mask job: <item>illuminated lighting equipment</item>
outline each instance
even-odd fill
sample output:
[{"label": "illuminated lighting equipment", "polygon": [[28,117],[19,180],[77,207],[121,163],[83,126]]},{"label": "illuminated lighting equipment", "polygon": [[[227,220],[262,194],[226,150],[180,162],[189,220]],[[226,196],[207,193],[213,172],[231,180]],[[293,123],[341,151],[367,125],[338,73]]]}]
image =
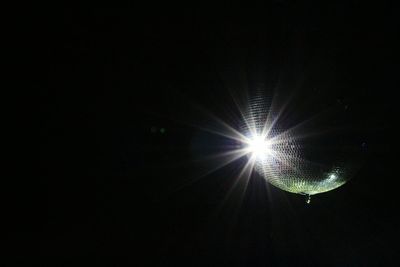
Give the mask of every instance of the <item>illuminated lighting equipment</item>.
[{"label": "illuminated lighting equipment", "polygon": [[[240,180],[244,181],[244,192],[252,172],[256,172],[270,184],[284,191],[307,196],[306,202],[310,203],[310,196],[333,190],[343,185],[353,176],[360,165],[362,157],[359,150],[353,146],[352,138],[345,139],[347,133],[343,132],[338,139],[337,130],[331,131],[330,118],[316,114],[304,121],[299,121],[295,118],[281,116],[283,112],[260,94],[258,90],[256,95],[251,96],[248,103],[239,108],[241,119],[238,126],[238,130],[216,117],[211,117],[225,129],[221,131],[211,130],[210,131],[232,139],[242,144],[233,150],[223,152],[220,156],[225,158],[214,170],[246,155],[248,161],[240,172],[235,184],[240,184]],[[280,105],[286,108],[287,104]]]},{"label": "illuminated lighting equipment", "polygon": [[[311,202],[309,196],[332,190],[342,185],[346,182],[346,173],[345,168],[324,166],[305,159],[304,152],[307,148],[301,144],[298,140],[286,132],[277,133],[276,130],[264,125],[262,128],[269,133],[259,134],[250,134],[251,138],[243,138],[243,143],[249,156],[249,160],[254,162],[254,170],[266,179],[270,184],[283,190],[289,192],[308,196],[307,203]],[[264,132],[260,129],[254,128],[249,130],[243,130],[246,132]],[[266,137],[269,135],[273,135],[273,137]]]},{"label": "illuminated lighting equipment", "polygon": [[[259,174],[269,183],[276,187],[288,192],[305,195],[307,196],[306,202],[309,203],[311,195],[327,192],[335,189],[345,184],[352,174],[349,167],[350,162],[340,158],[329,161],[330,155],[325,155],[322,153],[332,153],[331,148],[326,149],[322,146],[318,152],[312,152],[313,147],[303,140],[304,136],[309,137],[304,132],[298,131],[299,127],[287,128],[281,127],[281,121],[270,113],[273,113],[268,106],[268,101],[261,97],[256,97],[251,100],[247,111],[243,112],[243,121],[240,132],[243,136],[241,140],[248,155],[248,159],[253,163],[254,169]],[[329,134],[316,137],[326,140],[330,138]],[[321,158],[329,160],[321,162]]]}]

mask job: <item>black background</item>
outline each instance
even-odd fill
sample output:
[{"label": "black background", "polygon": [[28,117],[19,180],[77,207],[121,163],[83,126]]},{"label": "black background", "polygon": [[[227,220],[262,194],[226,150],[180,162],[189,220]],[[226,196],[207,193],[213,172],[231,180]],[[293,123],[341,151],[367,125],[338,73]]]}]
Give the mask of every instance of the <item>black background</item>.
[{"label": "black background", "polygon": [[[395,124],[396,97],[398,68],[396,39],[398,32],[396,7],[382,2],[369,5],[352,2],[329,4],[302,3],[291,1],[275,1],[265,7],[213,10],[189,9],[179,11],[171,7],[158,9],[135,7],[115,9],[95,8],[88,10],[58,9],[39,19],[42,23],[34,42],[40,43],[45,56],[36,62],[46,82],[41,85],[40,159],[41,175],[39,190],[34,193],[41,200],[26,204],[32,212],[26,216],[29,226],[22,222],[15,233],[16,244],[39,247],[40,262],[56,266],[72,266],[92,263],[109,266],[129,265],[194,266],[381,266],[396,265],[398,236],[396,171],[395,133],[390,130]],[[215,162],[211,159],[203,160],[208,153],[219,151],[232,141],[203,131],[193,125],[207,126],[212,124],[204,111],[212,113],[230,123],[235,121],[227,87],[233,87],[237,91],[246,90],[239,82],[238,73],[247,73],[249,88],[261,79],[268,89],[281,81],[283,96],[292,90],[302,99],[317,98],[316,105],[337,105],[344,108],[349,130],[358,129],[357,141],[366,151],[367,159],[354,178],[340,189],[314,197],[310,205],[304,204],[304,197],[284,192],[269,186],[257,175],[253,175],[243,196],[236,191],[225,199],[235,176],[243,165],[243,159],[207,175]],[[305,105],[297,100],[292,103],[293,111]],[[31,261],[30,257],[19,255],[17,261]]]}]

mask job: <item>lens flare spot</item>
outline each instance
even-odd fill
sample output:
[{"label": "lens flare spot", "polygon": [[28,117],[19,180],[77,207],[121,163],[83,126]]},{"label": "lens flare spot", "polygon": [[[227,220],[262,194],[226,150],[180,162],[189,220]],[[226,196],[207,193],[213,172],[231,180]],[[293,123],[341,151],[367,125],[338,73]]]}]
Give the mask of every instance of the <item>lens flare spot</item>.
[{"label": "lens flare spot", "polygon": [[271,155],[272,151],[271,146],[271,142],[264,137],[260,136],[255,136],[248,141],[248,152],[250,153],[254,156],[259,159],[264,159]]}]

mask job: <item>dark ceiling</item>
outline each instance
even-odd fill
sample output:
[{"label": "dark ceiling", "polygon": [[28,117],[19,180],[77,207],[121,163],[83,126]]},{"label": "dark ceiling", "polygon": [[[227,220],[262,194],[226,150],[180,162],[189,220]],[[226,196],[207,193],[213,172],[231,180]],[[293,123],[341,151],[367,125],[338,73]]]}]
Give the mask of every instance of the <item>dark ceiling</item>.
[{"label": "dark ceiling", "polygon": [[[27,229],[22,223],[16,239],[35,243],[40,239],[41,259],[58,267],[96,261],[98,265],[177,266],[179,262],[187,266],[395,266],[398,239],[397,196],[394,147],[395,93],[399,85],[396,37],[398,33],[395,8],[385,3],[357,4],[353,1],[329,4],[311,4],[289,1],[274,1],[266,7],[205,12],[192,9],[172,13],[166,9],[135,8],[78,10],[72,9],[56,10],[46,18],[40,18],[46,31],[38,30],[37,37],[47,56],[38,63],[44,70],[45,83],[39,88],[42,100],[40,165],[42,172],[38,221]],[[210,155],[232,145],[232,141],[199,128],[215,127],[209,116],[210,112],[237,128],[237,112],[229,93],[243,95],[260,85],[269,95],[278,95],[282,103],[293,97],[284,116],[288,126],[332,106],[338,115],[327,124],[335,126],[339,124],[352,134],[352,142],[365,150],[365,162],[350,181],[339,189],[313,197],[310,205],[305,204],[304,197],[284,192],[269,185],[256,173],[252,176],[245,192],[236,189],[227,197],[235,177],[244,163],[244,158],[210,173],[216,163]],[[20,234],[29,230],[35,234],[29,235]]]}]

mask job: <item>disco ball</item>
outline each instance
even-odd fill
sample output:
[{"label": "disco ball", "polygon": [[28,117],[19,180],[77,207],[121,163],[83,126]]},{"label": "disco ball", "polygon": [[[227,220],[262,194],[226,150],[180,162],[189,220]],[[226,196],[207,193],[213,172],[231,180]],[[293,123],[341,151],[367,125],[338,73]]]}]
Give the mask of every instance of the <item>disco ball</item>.
[{"label": "disco ball", "polygon": [[254,161],[254,169],[272,185],[285,191],[309,196],[333,190],[343,185],[354,175],[361,163],[360,156],[362,152],[357,142],[349,131],[332,126],[332,118],[337,118],[339,114],[324,115],[317,119],[306,123],[298,121],[287,123],[288,118],[278,119],[263,98],[255,98],[250,103],[249,109],[245,118],[245,123],[240,127],[249,140],[250,156]]},{"label": "disco ball", "polygon": [[275,144],[271,144],[270,152],[268,152],[268,156],[257,156],[255,159],[255,170],[265,178],[271,184],[281,189],[289,192],[308,195],[312,195],[329,191],[334,189],[344,184],[349,178],[350,174],[344,160],[338,160],[331,163],[326,163],[316,162],[315,159],[308,159],[305,157],[306,147],[302,146],[301,142],[297,142],[289,138],[286,136],[280,140]]}]

